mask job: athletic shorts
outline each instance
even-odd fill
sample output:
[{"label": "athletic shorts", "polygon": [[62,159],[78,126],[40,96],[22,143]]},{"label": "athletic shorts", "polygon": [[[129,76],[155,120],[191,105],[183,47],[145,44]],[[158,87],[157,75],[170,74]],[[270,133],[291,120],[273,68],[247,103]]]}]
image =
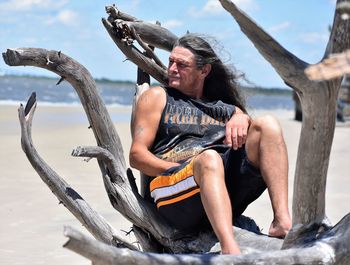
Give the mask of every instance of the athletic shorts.
[{"label": "athletic shorts", "polygon": [[[193,174],[193,159],[184,163],[179,166],[170,168],[161,175],[154,178],[150,184],[150,193],[160,213],[167,221],[178,229],[187,230],[191,230],[209,224],[200,197],[200,188],[195,181]],[[230,149],[220,156],[222,156],[225,172],[225,179],[226,185],[231,201],[233,218],[242,214],[249,204],[258,198],[267,187],[258,169],[256,168],[248,161],[244,147],[237,150]]]}]

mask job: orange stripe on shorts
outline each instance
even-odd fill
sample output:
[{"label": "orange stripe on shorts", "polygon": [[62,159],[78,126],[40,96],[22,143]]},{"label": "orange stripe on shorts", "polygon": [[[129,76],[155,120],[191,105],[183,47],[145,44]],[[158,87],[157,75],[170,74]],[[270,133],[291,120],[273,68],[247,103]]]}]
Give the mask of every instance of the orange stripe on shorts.
[{"label": "orange stripe on shorts", "polygon": [[162,206],[175,203],[190,197],[200,192],[200,188],[198,188],[191,191],[192,192],[187,193],[175,198],[159,202],[158,204],[157,202],[157,208],[160,208]]},{"label": "orange stripe on shorts", "polygon": [[168,176],[158,176],[154,179],[151,181],[150,186],[151,193],[154,189],[173,185],[190,176],[193,176],[193,158],[184,168],[172,175]]}]

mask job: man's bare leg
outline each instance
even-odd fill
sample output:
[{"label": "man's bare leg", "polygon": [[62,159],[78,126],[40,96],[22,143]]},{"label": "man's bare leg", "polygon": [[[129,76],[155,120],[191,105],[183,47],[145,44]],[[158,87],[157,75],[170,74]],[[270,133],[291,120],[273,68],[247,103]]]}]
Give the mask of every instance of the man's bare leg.
[{"label": "man's bare leg", "polygon": [[194,161],[194,176],[196,181],[200,187],[201,198],[205,211],[217,237],[218,237],[221,246],[222,254],[239,254],[240,250],[238,245],[234,239],[232,223],[232,214],[231,205],[225,182],[223,162],[219,154],[212,150],[207,150],[196,157]]},{"label": "man's bare leg", "polygon": [[291,219],[288,207],[288,157],[285,143],[283,137],[282,131],[278,122],[276,119],[270,116],[264,116],[253,121],[250,127],[246,143],[246,150],[249,161],[259,168],[267,186],[272,206],[274,217],[269,230],[269,235],[276,237],[284,237],[288,232],[291,227]]}]

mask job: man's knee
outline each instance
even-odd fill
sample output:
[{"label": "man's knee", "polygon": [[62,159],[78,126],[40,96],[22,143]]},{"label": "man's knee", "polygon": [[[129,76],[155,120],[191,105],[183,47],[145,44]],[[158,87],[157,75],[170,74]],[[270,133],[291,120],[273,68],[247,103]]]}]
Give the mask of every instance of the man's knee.
[{"label": "man's knee", "polygon": [[246,149],[247,155],[249,160],[254,166],[259,167],[260,161],[260,149],[261,145],[264,141],[263,139],[267,140],[270,143],[274,142],[276,143],[280,143],[284,141],[281,127],[277,119],[270,115],[266,115],[253,120],[251,124],[248,135],[246,143]]},{"label": "man's knee", "polygon": [[[214,150],[209,150],[204,151],[195,158],[194,161],[193,168],[194,166],[194,173],[196,180],[198,180],[203,176],[212,175],[209,173],[214,173],[216,172],[223,171],[223,163],[220,154]],[[216,175],[218,174],[213,174]]]},{"label": "man's knee", "polygon": [[251,125],[250,130],[256,131],[257,132],[261,134],[265,134],[282,135],[282,130],[280,125],[278,121],[274,116],[270,115],[267,115],[254,119]]},{"label": "man's knee", "polygon": [[200,167],[204,167],[210,169],[216,169],[221,163],[222,165],[222,160],[220,154],[214,150],[209,149],[204,151],[197,156],[194,161],[194,166]]}]

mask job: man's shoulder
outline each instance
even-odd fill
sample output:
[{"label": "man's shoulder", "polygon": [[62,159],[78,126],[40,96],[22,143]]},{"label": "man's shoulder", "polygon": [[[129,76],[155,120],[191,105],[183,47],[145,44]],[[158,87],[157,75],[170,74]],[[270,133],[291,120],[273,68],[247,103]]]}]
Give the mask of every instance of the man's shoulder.
[{"label": "man's shoulder", "polygon": [[160,97],[164,97],[166,95],[166,91],[164,87],[158,86],[155,86],[151,87],[145,92],[148,97],[154,97],[156,99]]},{"label": "man's shoulder", "polygon": [[151,107],[153,110],[160,109],[164,108],[164,107],[166,103],[166,93],[163,87],[157,86],[153,86],[155,87],[150,87],[149,89],[142,93],[142,94],[139,99],[137,104],[138,106],[142,106],[147,108]]}]

